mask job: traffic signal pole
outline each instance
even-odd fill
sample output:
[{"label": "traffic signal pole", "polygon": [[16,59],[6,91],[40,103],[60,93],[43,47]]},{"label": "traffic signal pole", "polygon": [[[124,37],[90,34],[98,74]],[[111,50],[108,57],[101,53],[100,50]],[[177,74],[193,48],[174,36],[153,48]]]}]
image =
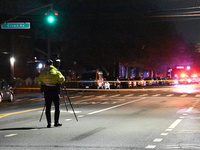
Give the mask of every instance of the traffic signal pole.
[{"label": "traffic signal pole", "polygon": [[48,30],[47,35],[47,58],[50,59],[51,59],[51,38],[50,40],[51,36],[50,38],[50,32]]},{"label": "traffic signal pole", "polygon": [[[41,7],[36,8],[23,13],[19,15],[14,17],[7,20],[0,24],[2,25],[6,23],[17,19],[17,18],[30,13],[47,7],[51,7],[54,5],[52,4],[48,4],[46,5],[45,5]],[[47,37],[48,35],[47,40],[47,50],[48,48],[47,52],[48,50],[47,55],[48,59],[50,59],[51,55],[51,46],[50,42],[51,44],[50,40],[51,41],[50,37],[50,33],[46,33],[48,34]]]}]

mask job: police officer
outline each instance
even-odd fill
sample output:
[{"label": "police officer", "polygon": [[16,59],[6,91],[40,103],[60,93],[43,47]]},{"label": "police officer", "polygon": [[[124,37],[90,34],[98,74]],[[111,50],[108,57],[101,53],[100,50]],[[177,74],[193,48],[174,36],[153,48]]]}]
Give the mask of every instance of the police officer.
[{"label": "police officer", "polygon": [[58,69],[53,66],[53,61],[51,60],[47,60],[45,64],[45,66],[44,70],[42,70],[38,78],[38,81],[39,85],[44,93],[45,102],[46,108],[45,115],[46,113],[47,124],[47,128],[51,128],[51,107],[53,101],[55,107],[54,120],[54,126],[56,127],[63,126],[61,125],[63,124],[59,123],[60,109],[60,84],[64,82],[65,80],[65,78]]}]

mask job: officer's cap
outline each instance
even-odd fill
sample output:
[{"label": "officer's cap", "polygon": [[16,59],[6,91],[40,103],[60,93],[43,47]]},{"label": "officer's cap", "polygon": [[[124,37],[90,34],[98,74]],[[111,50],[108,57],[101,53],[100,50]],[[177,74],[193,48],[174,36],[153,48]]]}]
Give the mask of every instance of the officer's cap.
[{"label": "officer's cap", "polygon": [[53,65],[53,61],[50,59],[48,60],[47,60],[45,64],[48,66],[49,65]]}]

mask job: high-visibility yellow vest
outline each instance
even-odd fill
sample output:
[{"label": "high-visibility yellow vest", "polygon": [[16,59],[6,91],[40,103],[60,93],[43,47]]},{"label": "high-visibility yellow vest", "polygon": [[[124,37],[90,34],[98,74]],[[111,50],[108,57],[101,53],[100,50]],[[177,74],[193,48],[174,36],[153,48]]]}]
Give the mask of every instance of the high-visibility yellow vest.
[{"label": "high-visibility yellow vest", "polygon": [[63,83],[65,80],[65,78],[59,70],[58,72],[58,69],[51,65],[49,66],[48,66],[43,70],[41,72],[38,78],[38,82],[40,87],[42,84],[48,86],[56,86],[56,84],[61,83]]}]

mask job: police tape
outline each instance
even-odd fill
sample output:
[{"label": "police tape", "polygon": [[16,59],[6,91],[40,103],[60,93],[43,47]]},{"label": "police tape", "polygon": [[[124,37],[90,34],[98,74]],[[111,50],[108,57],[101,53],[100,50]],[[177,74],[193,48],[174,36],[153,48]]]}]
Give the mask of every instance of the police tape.
[{"label": "police tape", "polygon": [[[116,91],[114,92],[118,91],[122,92],[125,91],[123,92],[136,91],[148,91],[163,90],[173,90],[178,88],[177,86],[167,87],[159,87],[161,86],[157,87],[155,86],[151,88],[148,86],[141,86],[143,87],[127,88],[120,88],[106,89],[100,88],[102,89],[86,88],[66,88],[67,91],[111,91],[109,92]],[[38,90],[39,92],[40,88],[21,88],[17,87],[19,88],[12,88],[15,90]],[[191,89],[191,86],[183,86],[180,88],[185,89]],[[200,87],[200,85],[197,85],[197,87]]]}]

